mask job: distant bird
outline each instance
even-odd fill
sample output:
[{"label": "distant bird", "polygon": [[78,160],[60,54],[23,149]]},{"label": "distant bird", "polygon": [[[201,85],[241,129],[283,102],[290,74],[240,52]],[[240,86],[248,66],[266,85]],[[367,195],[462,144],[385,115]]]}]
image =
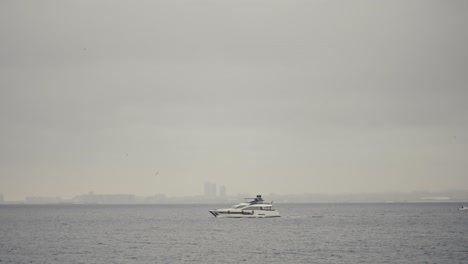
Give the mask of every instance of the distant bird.
[{"label": "distant bird", "polygon": [[155,175],[156,177],[158,175],[159,171],[157,171]]}]

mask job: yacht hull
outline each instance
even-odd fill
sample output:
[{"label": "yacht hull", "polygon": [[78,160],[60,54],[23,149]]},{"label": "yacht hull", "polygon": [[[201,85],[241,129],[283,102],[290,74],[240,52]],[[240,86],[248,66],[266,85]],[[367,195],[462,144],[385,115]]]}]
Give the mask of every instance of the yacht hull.
[{"label": "yacht hull", "polygon": [[226,209],[219,209],[217,210],[210,210],[209,212],[214,216],[220,218],[265,218],[280,217],[279,213],[276,211],[249,211]]}]

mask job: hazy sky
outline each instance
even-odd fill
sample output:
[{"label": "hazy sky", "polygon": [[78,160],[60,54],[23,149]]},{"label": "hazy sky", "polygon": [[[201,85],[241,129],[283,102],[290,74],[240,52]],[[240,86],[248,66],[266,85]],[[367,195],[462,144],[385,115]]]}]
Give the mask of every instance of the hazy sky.
[{"label": "hazy sky", "polygon": [[468,1],[406,1],[263,0],[67,1],[2,0],[0,4],[0,190],[8,200],[22,199],[25,195],[70,197],[91,191],[98,193],[131,193],[142,195],[165,193],[169,196],[194,195],[202,194],[204,181],[226,185],[228,194],[247,193],[342,193],[461,189],[468,189]]}]

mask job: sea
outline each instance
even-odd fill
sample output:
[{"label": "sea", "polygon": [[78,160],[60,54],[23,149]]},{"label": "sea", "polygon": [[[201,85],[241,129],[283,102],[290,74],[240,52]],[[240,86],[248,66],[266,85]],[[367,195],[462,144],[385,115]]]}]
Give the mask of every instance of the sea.
[{"label": "sea", "polygon": [[5,205],[0,205],[0,264],[11,263],[205,263],[468,263],[468,211],[458,211],[460,204],[448,203],[406,203],[402,204],[275,204],[282,217],[265,219],[233,219],[213,217],[207,210],[228,206],[224,205]]}]

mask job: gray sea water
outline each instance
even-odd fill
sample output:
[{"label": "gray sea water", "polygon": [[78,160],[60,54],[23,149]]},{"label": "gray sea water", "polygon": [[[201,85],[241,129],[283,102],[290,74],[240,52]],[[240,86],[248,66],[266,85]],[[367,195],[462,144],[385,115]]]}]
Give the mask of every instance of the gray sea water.
[{"label": "gray sea water", "polygon": [[0,205],[0,263],[468,263],[468,211],[457,211],[458,204],[276,204],[283,217],[267,219],[215,219],[207,210],[227,205]]}]

